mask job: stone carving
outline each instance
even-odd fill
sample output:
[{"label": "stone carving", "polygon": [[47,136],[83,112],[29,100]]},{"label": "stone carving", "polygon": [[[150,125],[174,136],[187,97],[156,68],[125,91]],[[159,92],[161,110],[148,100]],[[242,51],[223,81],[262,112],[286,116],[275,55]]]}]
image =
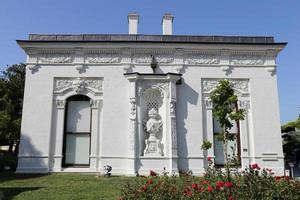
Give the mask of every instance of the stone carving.
[{"label": "stone carving", "polygon": [[193,55],[195,56],[191,56],[186,59],[186,64],[191,64],[195,65],[200,64],[218,64],[220,63],[220,59],[218,57],[211,55]]},{"label": "stone carving", "polygon": [[170,114],[171,116],[175,116],[176,108],[176,101],[175,100],[171,100],[170,105]]},{"label": "stone carving", "polygon": [[157,111],[153,108],[148,112],[148,114],[149,118],[146,123],[145,128],[147,133],[149,133],[149,138],[145,140],[146,147],[144,151],[144,155],[157,156],[161,156],[162,154],[160,139],[157,138],[157,134],[161,131],[163,123],[162,120],[159,119],[159,115]]},{"label": "stone carving", "polygon": [[247,56],[241,56],[233,58],[232,58],[230,62],[230,64],[235,65],[264,65],[264,61],[263,59],[259,57]]},{"label": "stone carving", "polygon": [[270,66],[272,67],[267,67],[266,69],[269,73],[270,71],[270,73],[272,77],[275,73],[276,75],[276,67],[274,66]]},{"label": "stone carving", "polygon": [[58,109],[64,109],[65,107],[65,105],[66,101],[64,100],[56,100],[56,105]]},{"label": "stone carving", "polygon": [[[164,96],[168,97],[169,91],[169,85],[168,83],[152,81],[149,81],[145,83],[143,84],[145,85],[139,84],[138,91],[138,96],[144,96],[145,91],[150,90],[148,89],[156,90],[160,91],[161,99],[165,98],[164,97]],[[144,99],[146,100],[147,96],[146,95]]]},{"label": "stone carving", "polygon": [[174,118],[170,119],[172,120],[171,123],[171,129],[172,145],[172,149],[177,149],[177,139],[176,124],[176,119]]},{"label": "stone carving", "polygon": [[136,102],[134,101],[130,101],[130,116],[133,120],[136,116]]},{"label": "stone carving", "polygon": [[232,70],[230,66],[221,66],[221,70],[225,73],[226,76],[232,72]]},{"label": "stone carving", "polygon": [[93,64],[98,63],[120,63],[121,59],[120,56],[116,55],[108,54],[99,54],[95,55],[88,55],[86,58],[86,62],[89,63]]},{"label": "stone carving", "polygon": [[238,106],[239,108],[247,110],[250,109],[250,100],[239,100],[238,102]]},{"label": "stone carving", "polygon": [[76,67],[76,71],[77,69],[80,74],[87,72],[86,71],[86,70],[88,67],[84,65],[77,65]]},{"label": "stone carving", "polygon": [[100,100],[90,100],[90,102],[92,109],[98,109],[100,106]]},{"label": "stone carving", "polygon": [[31,72],[33,74],[39,70],[40,66],[36,64],[28,64],[26,65]]},{"label": "stone carving", "polygon": [[74,89],[76,93],[79,93],[83,91],[87,88],[91,88],[98,91],[102,91],[102,81],[101,79],[89,78],[66,78],[64,79],[56,79],[55,81],[55,85],[54,92],[61,92],[67,89],[72,88]]},{"label": "stone carving", "polygon": [[[142,55],[137,55],[133,56],[133,61],[136,63],[151,63],[152,61],[152,59],[151,55],[146,55],[140,54]],[[157,63],[161,63],[165,64],[169,63],[173,63],[174,59],[172,56],[168,55],[158,55],[154,57],[156,58],[155,59]]]},{"label": "stone carving", "polygon": [[208,109],[212,109],[212,102],[208,99],[206,99],[205,102],[205,108]]},{"label": "stone carving", "polygon": [[[247,80],[239,80],[229,79],[229,81],[234,89],[237,90],[238,90],[244,93],[249,93],[249,81]],[[203,88],[203,92],[206,93],[210,93],[217,85],[219,81],[218,79],[214,79],[210,80],[204,80],[202,84]]]},{"label": "stone carving", "polygon": [[68,55],[54,54],[52,55],[47,55],[41,56],[39,57],[39,61],[42,63],[54,63],[52,64],[59,63],[72,63],[74,60],[74,56]]}]

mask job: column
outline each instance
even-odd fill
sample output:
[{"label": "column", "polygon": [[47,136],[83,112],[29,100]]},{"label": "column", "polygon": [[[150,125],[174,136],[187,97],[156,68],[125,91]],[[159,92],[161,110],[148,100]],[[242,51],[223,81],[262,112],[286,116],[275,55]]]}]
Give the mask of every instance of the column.
[{"label": "column", "polygon": [[98,166],[98,158],[99,140],[99,126],[100,122],[99,117],[99,112],[101,105],[101,100],[92,100],[90,101],[92,110],[91,124],[91,134],[90,143],[91,145],[90,150],[91,148],[90,155],[90,171],[97,171]]},{"label": "column", "polygon": [[59,171],[61,171],[62,167],[62,157],[63,157],[62,153],[64,137],[64,122],[65,110],[65,106],[66,100],[56,100],[56,127],[55,134],[56,132],[55,143],[55,149],[53,159],[53,170],[54,172]]}]

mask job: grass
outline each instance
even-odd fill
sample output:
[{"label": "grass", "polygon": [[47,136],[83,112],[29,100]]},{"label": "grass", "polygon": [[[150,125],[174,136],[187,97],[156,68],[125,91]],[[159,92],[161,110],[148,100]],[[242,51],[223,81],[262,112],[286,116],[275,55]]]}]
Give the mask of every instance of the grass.
[{"label": "grass", "polygon": [[70,199],[74,200],[85,199],[102,200],[117,199],[120,195],[120,190],[123,184],[135,178],[131,177],[98,177],[95,175],[88,174],[66,173],[37,175],[6,173],[0,173],[0,199],[25,200],[33,200],[38,199],[49,200],[53,199],[58,200],[62,199],[66,200]]}]

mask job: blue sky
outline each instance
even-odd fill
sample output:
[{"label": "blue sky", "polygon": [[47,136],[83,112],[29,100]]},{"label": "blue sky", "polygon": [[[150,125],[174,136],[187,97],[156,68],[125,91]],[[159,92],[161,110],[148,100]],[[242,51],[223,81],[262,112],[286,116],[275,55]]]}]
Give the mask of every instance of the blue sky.
[{"label": "blue sky", "polygon": [[280,100],[281,122],[284,123],[288,121],[295,120],[300,112],[300,65],[297,61],[300,57],[300,0],[294,0],[109,0],[105,1],[97,0],[0,0],[0,69],[2,70],[8,65],[25,61],[25,55],[15,42],[16,39],[27,39],[28,33],[128,33],[127,14],[131,12],[138,12],[140,16],[139,33],[146,34],[161,34],[161,18],[163,14],[169,12],[175,16],[174,25],[174,34],[209,35],[243,35],[274,36],[277,42],[288,42],[288,46],[280,54],[277,59],[278,69],[278,85]]}]

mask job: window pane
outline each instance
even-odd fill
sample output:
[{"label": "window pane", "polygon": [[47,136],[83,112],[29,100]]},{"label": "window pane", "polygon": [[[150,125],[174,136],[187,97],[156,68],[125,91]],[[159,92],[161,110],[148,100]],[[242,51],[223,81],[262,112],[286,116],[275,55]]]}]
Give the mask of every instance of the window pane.
[{"label": "window pane", "polygon": [[88,101],[69,101],[68,104],[67,123],[67,132],[90,132],[90,119],[91,115],[90,102]]}]

